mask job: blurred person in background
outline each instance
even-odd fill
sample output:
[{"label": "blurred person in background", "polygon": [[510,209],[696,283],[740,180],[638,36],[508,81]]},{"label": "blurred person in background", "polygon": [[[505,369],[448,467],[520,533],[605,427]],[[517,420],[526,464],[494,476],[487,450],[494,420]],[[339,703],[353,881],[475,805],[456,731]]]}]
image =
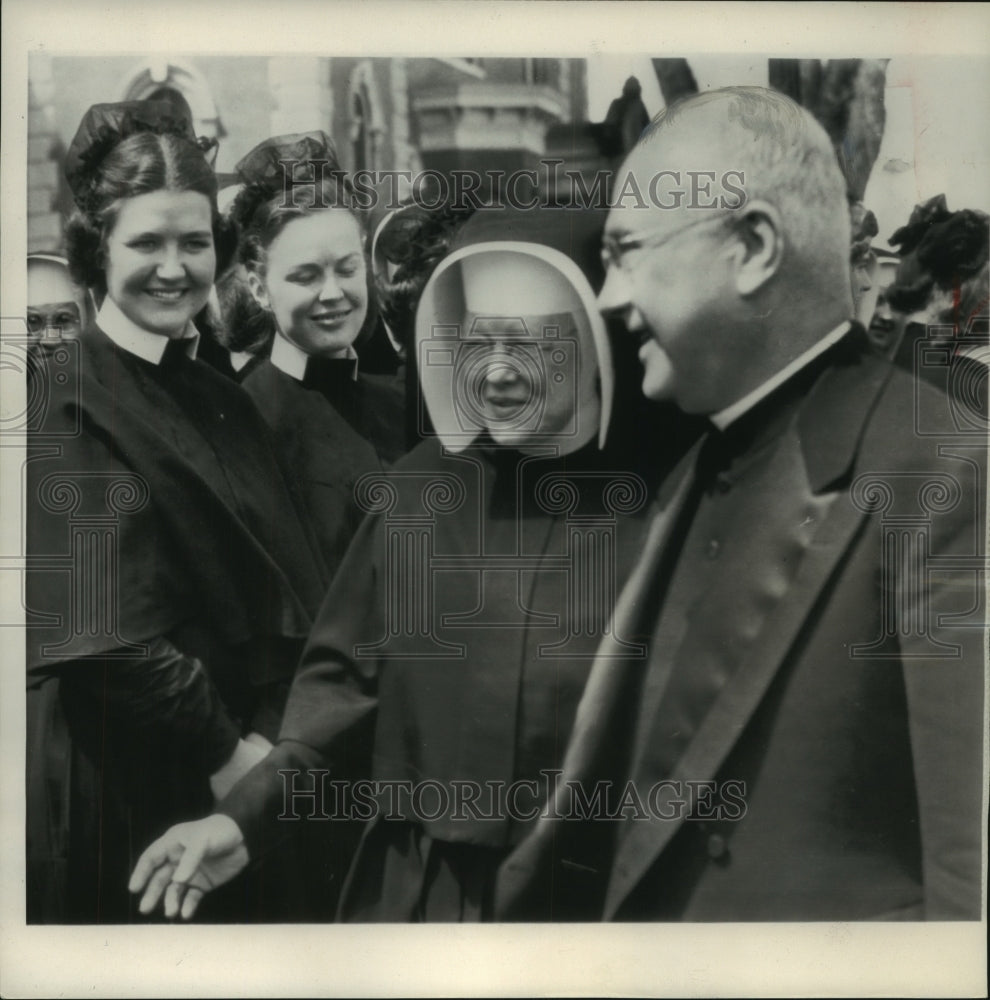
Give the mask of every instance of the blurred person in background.
[{"label": "blurred person in background", "polygon": [[47,253],[27,254],[27,330],[32,339],[55,342],[65,339],[74,339],[88,326],[92,312],[87,292],[71,279],[67,260],[59,255]]},{"label": "blurred person in background", "polygon": [[949,212],[944,195],[938,195],[915,207],[907,224],[896,231],[889,242],[898,248],[900,259],[895,278],[885,294],[891,307],[905,317],[895,360],[904,367],[913,368],[914,343],[923,336],[926,327],[933,328],[931,335],[938,339],[958,341],[956,356],[973,356],[967,349],[987,339],[986,331],[990,285],[988,281],[988,262],[990,242],[990,216],[981,211],[967,209]]},{"label": "blurred person in background", "polygon": [[471,216],[471,210],[447,205],[431,211],[414,202],[386,213],[376,224],[371,243],[370,256],[376,297],[383,325],[401,363],[405,397],[404,419],[407,445],[410,450],[432,431],[420,393],[414,333],[416,311],[423,289],[436,267],[445,256],[458,229]]},{"label": "blurred person in background", "polygon": [[878,248],[873,248],[873,253],[876,259],[875,271],[872,279],[876,292],[876,300],[872,315],[869,319],[867,327],[868,336],[875,349],[882,354],[893,349],[895,343],[896,321],[896,313],[891,307],[887,297],[888,290],[895,280],[899,259],[897,254]]}]

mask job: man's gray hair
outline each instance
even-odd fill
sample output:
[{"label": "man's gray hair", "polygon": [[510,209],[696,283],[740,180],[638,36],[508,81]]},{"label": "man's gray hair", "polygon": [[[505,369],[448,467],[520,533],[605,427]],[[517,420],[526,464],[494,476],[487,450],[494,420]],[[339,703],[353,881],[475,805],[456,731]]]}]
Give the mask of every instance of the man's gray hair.
[{"label": "man's gray hair", "polygon": [[679,122],[707,118],[712,123],[704,144],[725,161],[712,167],[744,171],[746,200],[762,199],[774,204],[783,216],[788,240],[803,259],[827,260],[830,250],[844,262],[848,260],[850,233],[846,184],[833,147],[823,128],[807,110],[779,92],[757,87],[735,87],[703,92],[676,102],[656,115],[639,140],[641,146],[650,146],[676,131]]}]

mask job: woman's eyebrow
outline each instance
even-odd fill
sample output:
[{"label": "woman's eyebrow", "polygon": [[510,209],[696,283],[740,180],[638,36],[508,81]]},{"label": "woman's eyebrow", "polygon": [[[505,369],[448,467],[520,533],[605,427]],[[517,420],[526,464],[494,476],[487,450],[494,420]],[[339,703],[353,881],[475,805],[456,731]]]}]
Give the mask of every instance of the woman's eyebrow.
[{"label": "woman's eyebrow", "polygon": [[[146,230],[144,231],[137,231],[130,233],[126,233],[124,238],[128,240],[138,238],[145,238],[152,237],[157,238],[163,235],[161,231],[157,230]],[[180,238],[201,237],[207,237],[212,235],[212,230],[205,230],[184,231],[179,234]]]}]

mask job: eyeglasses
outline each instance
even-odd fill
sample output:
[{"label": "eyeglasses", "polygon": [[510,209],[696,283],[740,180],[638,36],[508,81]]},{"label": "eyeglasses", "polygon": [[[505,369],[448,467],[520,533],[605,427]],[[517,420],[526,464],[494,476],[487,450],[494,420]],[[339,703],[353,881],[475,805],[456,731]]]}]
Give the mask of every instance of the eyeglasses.
[{"label": "eyeglasses", "polygon": [[640,231],[619,236],[603,235],[602,260],[606,270],[612,267],[628,274],[631,268],[623,266],[623,256],[631,250],[660,247],[686,232],[701,225],[722,221],[725,217],[725,213],[696,220],[669,234],[663,234],[656,229]]}]

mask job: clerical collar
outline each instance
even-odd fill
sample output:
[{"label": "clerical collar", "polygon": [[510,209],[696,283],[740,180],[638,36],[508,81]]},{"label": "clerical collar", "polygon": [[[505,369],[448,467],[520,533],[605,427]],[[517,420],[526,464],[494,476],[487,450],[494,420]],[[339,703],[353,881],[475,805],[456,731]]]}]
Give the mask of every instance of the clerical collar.
[{"label": "clerical collar", "polygon": [[[97,325],[118,347],[154,365],[160,365],[171,338],[160,334],[153,333],[139,326],[123,313],[109,295],[104,298],[96,319]],[[173,338],[184,341],[187,356],[191,359],[196,359],[200,335],[190,320],[180,338]]]},{"label": "clerical collar", "polygon": [[257,356],[250,352],[241,352],[229,351],[231,366],[235,372],[239,372],[251,361]]},{"label": "clerical collar", "polygon": [[730,406],[710,415],[709,419],[718,429],[723,431],[743,415],[751,410],[763,399],[839,341],[849,332],[852,324],[846,320],[789,363],[772,377]]},{"label": "clerical collar", "polygon": [[[311,357],[297,346],[279,334],[273,340],[270,358],[272,365],[298,381],[304,381]],[[347,360],[356,361],[358,356],[352,346],[348,346],[346,353],[338,360]],[[357,380],[357,364],[353,368],[352,379]]]}]

